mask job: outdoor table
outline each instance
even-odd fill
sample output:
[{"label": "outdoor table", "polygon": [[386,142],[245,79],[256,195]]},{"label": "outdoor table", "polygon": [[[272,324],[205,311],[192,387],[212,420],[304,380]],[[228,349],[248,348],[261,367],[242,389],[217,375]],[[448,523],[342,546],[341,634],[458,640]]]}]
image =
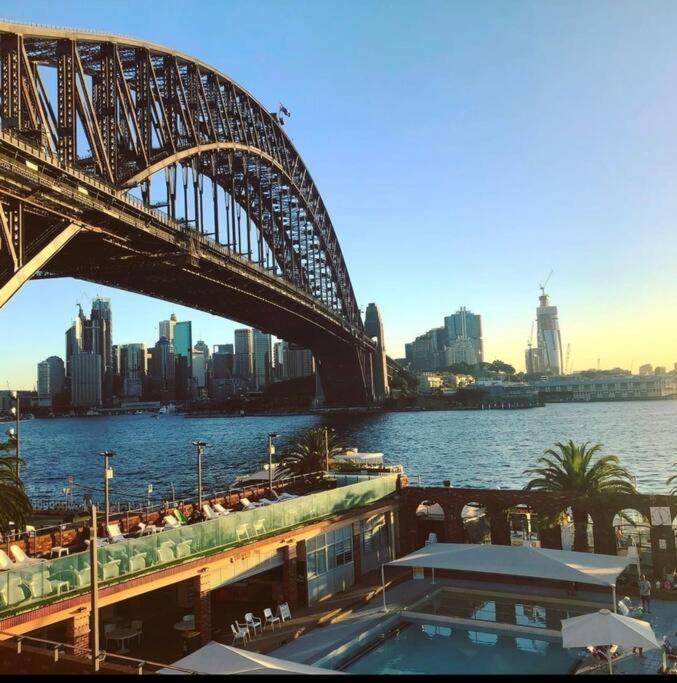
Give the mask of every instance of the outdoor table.
[{"label": "outdoor table", "polygon": [[52,546],[50,550],[50,558],[59,557],[63,555],[69,555],[69,548],[61,546]]},{"label": "outdoor table", "polygon": [[107,633],[107,640],[112,640],[119,641],[121,645],[117,651],[121,654],[128,653],[130,650],[124,646],[126,640],[137,637],[138,633],[137,629],[127,628],[117,628]]}]

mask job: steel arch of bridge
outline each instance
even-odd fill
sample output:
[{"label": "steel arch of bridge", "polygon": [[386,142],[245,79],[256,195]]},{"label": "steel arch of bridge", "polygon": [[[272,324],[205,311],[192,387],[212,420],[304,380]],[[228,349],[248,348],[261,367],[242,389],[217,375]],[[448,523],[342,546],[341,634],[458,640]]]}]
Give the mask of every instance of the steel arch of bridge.
[{"label": "steel arch of bridge", "polygon": [[[58,157],[61,163],[87,172],[120,189],[138,188],[145,203],[151,204],[150,177],[164,170],[166,193],[164,205],[169,216],[202,234],[208,233],[203,208],[202,177],[211,179],[214,207],[210,236],[232,253],[254,260],[254,252],[281,276],[301,288],[359,332],[364,329],[348,271],[326,207],[305,164],[276,119],[254,97],[227,76],[198,60],[152,43],[105,34],[0,22],[0,113],[4,130],[9,128]],[[178,217],[176,211],[179,180],[194,193],[194,219]],[[51,94],[45,68],[51,69],[56,81],[56,98]],[[219,208],[219,190],[225,200],[225,212]]]}]

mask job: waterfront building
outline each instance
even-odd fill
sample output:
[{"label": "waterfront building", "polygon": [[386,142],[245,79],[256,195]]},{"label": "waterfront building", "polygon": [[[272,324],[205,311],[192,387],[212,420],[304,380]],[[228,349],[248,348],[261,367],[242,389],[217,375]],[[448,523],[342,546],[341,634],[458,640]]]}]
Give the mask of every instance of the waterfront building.
[{"label": "waterfront building", "polygon": [[272,377],[273,358],[272,351],[272,338],[270,334],[254,329],[253,334],[254,375],[255,377],[255,389],[260,390],[271,381]]},{"label": "waterfront building", "polygon": [[71,406],[76,407],[94,407],[102,405],[102,360],[99,354],[88,352],[82,352],[72,355],[71,360]]},{"label": "waterfront building", "polygon": [[235,377],[245,379],[251,378],[254,373],[254,351],[253,330],[249,328],[236,329],[234,333],[234,348],[235,352],[234,365],[234,373]]},{"label": "waterfront building", "polygon": [[639,371],[638,371],[640,376],[653,374],[653,368],[652,364],[648,363],[649,364],[644,364],[639,367]]},{"label": "waterfront building", "polygon": [[[228,379],[232,378],[234,366],[234,352],[224,352],[216,351],[212,354],[211,363],[211,378],[215,380]],[[224,345],[220,348],[224,346],[233,346],[229,345]]]},{"label": "waterfront building", "polygon": [[311,351],[293,343],[285,343],[284,356],[285,378],[290,379],[301,377],[312,376],[315,371],[315,362]]},{"label": "waterfront building", "polygon": [[603,401],[626,400],[659,399],[677,399],[677,377],[670,375],[625,375],[586,377],[578,375],[554,378],[534,382],[532,386],[536,387],[545,401]]},{"label": "waterfront building", "polygon": [[71,378],[71,360],[72,356],[83,351],[83,325],[85,317],[80,306],[78,304],[79,312],[73,321],[70,327],[65,331],[65,347],[66,369],[66,376]]},{"label": "waterfront building", "polygon": [[170,316],[169,320],[160,321],[159,326],[159,338],[163,337],[167,338],[170,342],[174,342],[174,328],[176,324],[177,320],[176,316],[173,312]]},{"label": "waterfront building", "polygon": [[550,305],[549,296],[542,287],[537,310],[537,347],[539,354],[540,371],[556,375],[561,375],[564,369],[561,338],[558,319],[558,311],[556,306]]},{"label": "waterfront building", "polygon": [[122,382],[122,394],[127,398],[133,398],[140,399],[144,393],[144,387],[147,371],[147,353],[145,343],[131,343],[119,347],[120,353],[120,358],[119,365]]},{"label": "waterfront building", "polygon": [[37,385],[38,401],[38,405],[51,408],[55,397],[63,391],[65,379],[65,368],[63,360],[59,357],[55,356],[51,356],[37,365],[38,374]]},{"label": "waterfront building", "polygon": [[654,374],[657,375],[662,375],[666,374],[667,371],[665,366],[656,366],[654,369]]},{"label": "waterfront building", "polygon": [[444,318],[446,334],[446,343],[452,343],[457,339],[468,340],[474,349],[477,360],[473,364],[484,361],[484,353],[481,316],[473,313],[464,307],[460,307],[457,312]]}]

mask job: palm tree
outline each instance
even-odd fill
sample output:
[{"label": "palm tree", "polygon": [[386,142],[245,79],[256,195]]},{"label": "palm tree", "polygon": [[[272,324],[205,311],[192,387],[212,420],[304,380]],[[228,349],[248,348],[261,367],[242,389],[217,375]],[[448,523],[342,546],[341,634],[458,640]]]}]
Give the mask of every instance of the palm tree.
[{"label": "palm tree", "polygon": [[0,460],[0,531],[4,534],[10,531],[10,522],[14,523],[16,529],[23,529],[32,511],[32,506],[22,484],[16,477],[17,464],[23,462],[16,457],[2,456]]},{"label": "palm tree", "polygon": [[592,457],[602,449],[602,444],[589,445],[589,441],[579,445],[570,440],[566,443],[559,442],[555,444],[558,451],[549,448],[537,461],[537,466],[524,470],[525,474],[537,475],[525,486],[526,490],[538,490],[567,493],[572,496],[572,509],[574,525],[574,550],[587,551],[587,503],[605,494],[624,493],[635,494],[636,490],[632,482],[632,476],[627,469],[619,465],[619,458],[614,455],[601,456],[592,464]]},{"label": "palm tree", "polygon": [[[297,443],[292,445],[282,460],[280,466],[283,471],[294,475],[311,473],[324,470],[326,463],[326,452],[325,429],[320,427],[306,429]],[[330,431],[327,435],[330,467],[334,455],[338,454],[342,449],[336,445],[334,434]]]}]

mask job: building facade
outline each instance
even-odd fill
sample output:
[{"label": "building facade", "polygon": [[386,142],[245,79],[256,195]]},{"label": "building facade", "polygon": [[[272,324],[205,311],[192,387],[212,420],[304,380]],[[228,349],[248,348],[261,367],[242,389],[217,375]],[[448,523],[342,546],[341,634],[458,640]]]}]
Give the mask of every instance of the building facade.
[{"label": "building facade", "polygon": [[55,356],[51,356],[38,364],[37,369],[38,374],[37,381],[38,403],[39,406],[51,408],[55,397],[63,391],[65,380],[65,368],[63,360],[59,357]]},{"label": "building facade", "polygon": [[272,339],[271,335],[255,329],[253,330],[254,362],[255,390],[260,390],[272,380],[273,357],[272,350]]},{"label": "building facade", "polygon": [[562,374],[564,369],[561,337],[560,333],[557,307],[550,304],[549,296],[542,290],[537,311],[537,346],[539,354],[540,371],[556,375]]},{"label": "building facade", "polygon": [[102,405],[102,361],[100,355],[87,352],[82,352],[71,356],[71,406],[76,407],[96,407]]},{"label": "building facade", "polygon": [[120,373],[122,381],[122,392],[124,396],[129,399],[139,399],[143,396],[147,370],[147,351],[144,343],[133,343],[119,346],[120,352]]},{"label": "building facade", "polygon": [[236,378],[249,379],[254,375],[254,341],[253,330],[249,328],[236,329],[234,333],[234,348],[235,352],[234,365],[234,374]]}]

